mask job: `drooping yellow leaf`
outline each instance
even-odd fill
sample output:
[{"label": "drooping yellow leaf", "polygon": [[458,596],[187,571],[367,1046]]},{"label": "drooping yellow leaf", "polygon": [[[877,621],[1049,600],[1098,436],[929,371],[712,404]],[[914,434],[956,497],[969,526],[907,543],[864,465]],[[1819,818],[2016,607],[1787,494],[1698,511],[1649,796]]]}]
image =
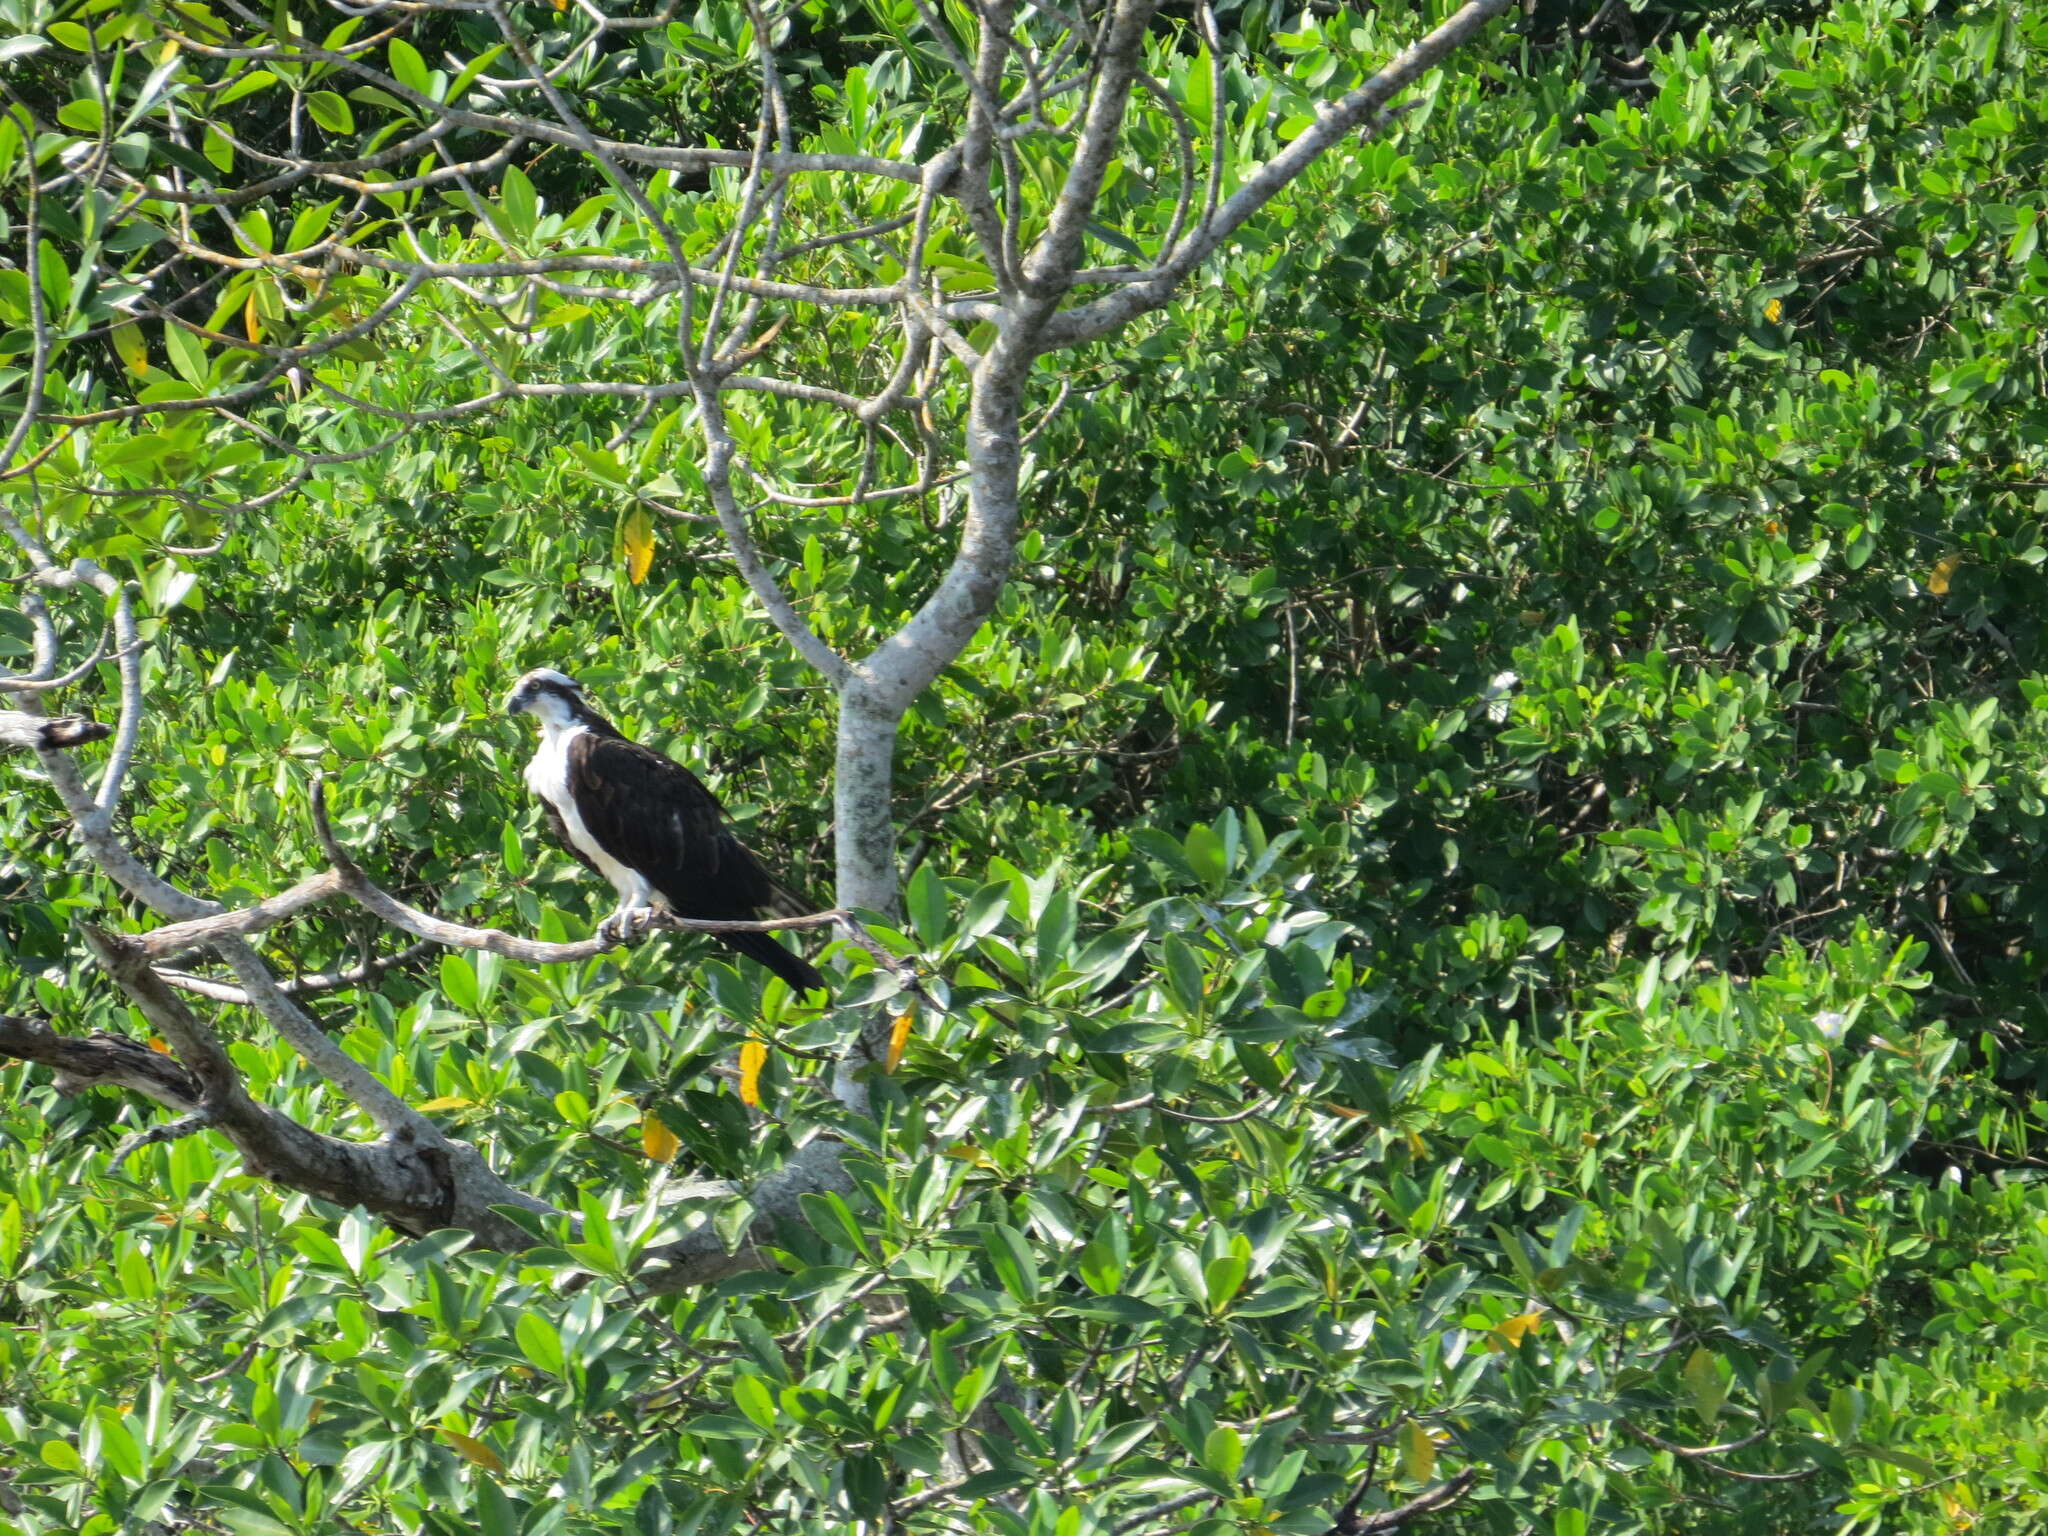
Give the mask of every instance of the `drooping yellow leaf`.
[{"label": "drooping yellow leaf", "polygon": [[649,1159],[665,1164],[672,1160],[679,1149],[679,1139],[666,1125],[658,1114],[651,1109],[644,1112],[642,1122],[642,1149]]},{"label": "drooping yellow leaf", "polygon": [[759,1086],[759,1078],[767,1059],[767,1047],[759,1040],[749,1040],[741,1046],[739,1062],[740,1066],[739,1096],[745,1105],[758,1108],[761,1102]]},{"label": "drooping yellow leaf", "polygon": [[651,516],[643,509],[637,509],[627,517],[624,525],[623,536],[627,573],[632,584],[637,586],[643,582],[650,569],[655,549],[654,530]]},{"label": "drooping yellow leaf", "polygon": [[1960,555],[1948,555],[1939,560],[1932,569],[1926,583],[1928,591],[1935,595],[1944,595],[1948,593],[1953,575],[1960,564]]},{"label": "drooping yellow leaf", "polygon": [[1421,1423],[1411,1420],[1402,1426],[1399,1441],[1399,1454],[1403,1474],[1413,1483],[1426,1483],[1433,1477],[1436,1461],[1436,1443]]},{"label": "drooping yellow leaf", "polygon": [[1777,323],[1781,318],[1783,311],[1783,305],[1781,299],[1773,298],[1766,305],[1764,309],[1765,318],[1772,323]]},{"label": "drooping yellow leaf", "polygon": [[559,13],[566,11],[568,0],[552,0],[554,10]]},{"label": "drooping yellow leaf", "polygon": [[161,1054],[172,1054],[171,1049],[167,1042],[160,1036],[152,1036],[148,1043],[150,1049]]},{"label": "drooping yellow leaf", "polygon": [[149,367],[147,349],[140,326],[130,320],[111,327],[110,338],[117,354],[130,372],[138,376],[144,374]]},{"label": "drooping yellow leaf", "polygon": [[894,1018],[887,1055],[886,1070],[892,1074],[899,1064],[915,1025],[916,1012],[915,1003],[911,1002]]},{"label": "drooping yellow leaf", "polygon": [[1319,1107],[1325,1112],[1345,1119],[1364,1118],[1366,1112],[1329,1102],[1324,1102]]},{"label": "drooping yellow leaf", "polygon": [[466,1434],[443,1427],[439,1432],[461,1456],[473,1464],[490,1472],[500,1474],[505,1470],[502,1460],[489,1446]]},{"label": "drooping yellow leaf", "polygon": [[1406,1139],[1412,1156],[1419,1158],[1423,1157],[1427,1151],[1427,1144],[1421,1133],[1410,1130],[1407,1134]]},{"label": "drooping yellow leaf", "polygon": [[444,1096],[432,1099],[418,1106],[422,1112],[439,1111],[470,1107],[474,1101],[462,1097]]},{"label": "drooping yellow leaf", "polygon": [[244,322],[246,335],[251,342],[260,342],[263,334],[261,319],[258,308],[256,293],[256,287],[252,285],[245,303],[244,312]]},{"label": "drooping yellow leaf", "polygon": [[1540,1326],[1542,1314],[1536,1310],[1505,1318],[1494,1331],[1507,1346],[1519,1346],[1523,1339],[1536,1331]]}]

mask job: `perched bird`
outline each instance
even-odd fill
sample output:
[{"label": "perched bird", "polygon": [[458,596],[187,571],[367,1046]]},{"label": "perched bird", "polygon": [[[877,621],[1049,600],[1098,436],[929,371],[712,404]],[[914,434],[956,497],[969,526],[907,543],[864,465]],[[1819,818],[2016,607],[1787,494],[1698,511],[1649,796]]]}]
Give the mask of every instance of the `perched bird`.
[{"label": "perched bird", "polygon": [[[505,703],[508,714],[533,714],[540,727],[540,746],[524,771],[525,782],[542,803],[559,842],[581,862],[608,881],[620,896],[619,908],[599,926],[600,935],[619,939],[646,929],[659,903],[677,917],[704,920],[754,920],[802,915],[812,909],[774,879],[728,828],[718,800],[690,770],[650,748],[627,739],[588,705],[581,685],[559,671],[542,668],[521,676]],[[738,932],[713,935],[725,947],[757,960],[801,993],[826,987],[820,972],[765,933]]]}]

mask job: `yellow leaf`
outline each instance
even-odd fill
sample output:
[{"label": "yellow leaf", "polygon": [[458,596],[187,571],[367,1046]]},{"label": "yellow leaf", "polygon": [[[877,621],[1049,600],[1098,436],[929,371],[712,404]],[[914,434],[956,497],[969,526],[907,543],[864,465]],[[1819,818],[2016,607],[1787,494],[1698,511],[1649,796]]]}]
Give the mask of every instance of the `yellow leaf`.
[{"label": "yellow leaf", "polygon": [[654,531],[651,518],[645,510],[636,509],[625,521],[623,535],[627,572],[631,583],[637,586],[643,582],[651,565],[655,550]]},{"label": "yellow leaf", "polygon": [[767,1059],[767,1047],[759,1040],[750,1040],[742,1045],[740,1052],[740,1078],[738,1092],[743,1103],[750,1107],[760,1107],[759,1077]]},{"label": "yellow leaf", "polygon": [[473,1437],[444,1427],[440,1432],[457,1452],[474,1465],[493,1473],[502,1474],[505,1469],[502,1460],[491,1448]]},{"label": "yellow leaf", "polygon": [[1542,1313],[1533,1311],[1505,1318],[1493,1331],[1509,1346],[1518,1346],[1525,1337],[1535,1332],[1540,1326]]},{"label": "yellow leaf", "polygon": [[474,1101],[460,1097],[438,1097],[417,1106],[423,1112],[447,1110],[470,1107]]},{"label": "yellow leaf", "polygon": [[1433,1477],[1436,1461],[1436,1444],[1426,1429],[1417,1421],[1411,1420],[1402,1426],[1399,1442],[1399,1455],[1403,1473],[1413,1483],[1426,1483]]},{"label": "yellow leaf", "polygon": [[1407,1133],[1406,1139],[1412,1156],[1419,1159],[1426,1155],[1427,1149],[1427,1143],[1419,1132],[1411,1131]]},{"label": "yellow leaf", "polygon": [[245,331],[250,342],[260,342],[263,334],[256,296],[256,289],[253,284],[245,303],[244,316]]},{"label": "yellow leaf", "polygon": [[1767,519],[1763,526],[1765,533],[1769,536],[1775,538],[1783,531],[1781,522],[1775,519]]},{"label": "yellow leaf", "polygon": [[1319,1106],[1325,1112],[1344,1119],[1365,1118],[1365,1112],[1329,1102],[1325,1102]]},{"label": "yellow leaf", "polygon": [[148,1042],[150,1050],[163,1054],[171,1054],[171,1049],[166,1041],[161,1036],[152,1036]]},{"label": "yellow leaf", "polygon": [[1766,305],[1764,311],[1765,318],[1772,323],[1779,322],[1783,312],[1783,305],[1781,299],[1773,298]]},{"label": "yellow leaf", "polygon": [[1952,577],[1960,563],[1960,555],[1950,555],[1944,557],[1936,563],[1929,575],[1926,584],[1929,592],[1935,595],[1944,595],[1949,592]]},{"label": "yellow leaf", "polygon": [[117,354],[131,373],[141,377],[149,367],[147,348],[139,324],[129,321],[117,324],[111,328],[110,339]]},{"label": "yellow leaf", "polygon": [[568,0],[552,0],[553,7],[558,13],[566,11]]},{"label": "yellow leaf", "polygon": [[679,1140],[654,1110],[648,1110],[643,1113],[642,1128],[642,1145],[644,1153],[649,1159],[665,1164],[672,1160],[679,1149]]},{"label": "yellow leaf", "polygon": [[895,1018],[893,1022],[885,1069],[892,1074],[899,1064],[915,1025],[916,1009],[913,1001],[905,1007]]}]

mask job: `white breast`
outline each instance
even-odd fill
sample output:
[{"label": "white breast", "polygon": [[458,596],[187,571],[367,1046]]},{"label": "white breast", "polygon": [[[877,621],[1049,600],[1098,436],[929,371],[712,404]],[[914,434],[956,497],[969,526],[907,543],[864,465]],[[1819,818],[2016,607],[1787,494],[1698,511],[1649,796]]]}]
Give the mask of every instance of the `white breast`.
[{"label": "white breast", "polygon": [[565,824],[570,841],[595,864],[624,901],[645,902],[649,886],[639,875],[608,853],[587,829],[568,784],[568,748],[587,728],[579,722],[560,727],[550,723],[544,725],[538,749],[524,770],[524,780],[531,791],[552,806]]}]

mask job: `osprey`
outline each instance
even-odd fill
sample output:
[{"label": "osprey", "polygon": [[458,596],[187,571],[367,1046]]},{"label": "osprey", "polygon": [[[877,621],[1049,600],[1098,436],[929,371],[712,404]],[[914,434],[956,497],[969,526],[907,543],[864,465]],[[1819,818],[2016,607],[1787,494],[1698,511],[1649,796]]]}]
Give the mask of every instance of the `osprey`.
[{"label": "osprey", "polygon": [[[623,937],[647,927],[658,902],[677,917],[705,920],[752,920],[802,915],[811,909],[769,875],[753,855],[727,828],[719,802],[692,772],[664,755],[626,738],[590,708],[580,685],[562,672],[543,668],[521,676],[505,703],[508,714],[532,713],[540,725],[540,746],[523,773],[526,784],[540,800],[558,839],[573,856],[612,885],[620,897],[618,909],[599,926],[600,936]],[[763,964],[800,994],[826,986],[820,972],[765,933],[714,934],[718,942]]]}]

